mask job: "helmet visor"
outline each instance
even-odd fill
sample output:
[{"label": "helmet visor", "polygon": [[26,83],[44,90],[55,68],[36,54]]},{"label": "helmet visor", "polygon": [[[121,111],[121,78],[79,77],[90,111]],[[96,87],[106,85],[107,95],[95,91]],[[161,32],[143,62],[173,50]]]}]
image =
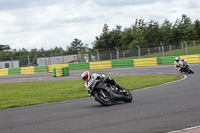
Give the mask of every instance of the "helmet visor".
[{"label": "helmet visor", "polygon": [[83,79],[83,81],[88,81],[88,75],[87,75],[81,79]]}]

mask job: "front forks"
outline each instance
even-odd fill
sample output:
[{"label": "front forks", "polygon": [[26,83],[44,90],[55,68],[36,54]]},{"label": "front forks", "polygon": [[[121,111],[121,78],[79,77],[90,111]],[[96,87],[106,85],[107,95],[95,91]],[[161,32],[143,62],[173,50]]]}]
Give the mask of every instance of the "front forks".
[{"label": "front forks", "polygon": [[107,97],[104,93],[102,89],[100,89],[100,93],[105,99]]},{"label": "front forks", "polygon": [[[107,91],[110,95],[110,97],[112,100],[117,99],[121,99],[122,97],[122,96],[118,94],[113,92],[113,91],[108,88],[106,88]],[[107,94],[106,96],[105,94],[103,90],[104,89],[98,89],[101,91],[99,91],[101,96],[105,98],[108,98]]]}]

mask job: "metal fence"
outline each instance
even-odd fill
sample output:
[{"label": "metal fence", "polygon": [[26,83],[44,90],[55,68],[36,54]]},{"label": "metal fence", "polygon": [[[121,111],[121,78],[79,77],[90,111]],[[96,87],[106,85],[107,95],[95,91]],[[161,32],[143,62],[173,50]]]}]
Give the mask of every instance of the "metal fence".
[{"label": "metal fence", "polygon": [[[193,54],[193,49],[188,49],[192,47],[200,46],[200,40],[195,40],[197,41],[191,41],[187,42],[185,41],[179,44],[171,45],[169,44],[167,45],[160,43],[160,46],[156,47],[146,48],[141,48],[138,44],[136,49],[130,49],[122,50],[114,49],[111,51],[97,51],[96,53],[92,53],[92,55],[96,57],[95,60],[99,61],[108,60],[112,60],[128,58],[138,58],[155,57],[159,57],[172,56],[176,56],[177,54],[186,55]],[[176,50],[180,50],[178,54]],[[200,50],[199,53],[200,55]],[[91,61],[93,61],[92,59]]]},{"label": "metal fence", "polygon": [[[70,63],[89,62],[100,61],[111,60],[115,60],[132,59],[141,58],[154,57],[177,56],[177,54],[182,55],[192,55],[195,48],[191,48],[193,47],[200,46],[200,40],[196,40],[194,41],[184,41],[184,42],[171,45],[169,44],[165,44],[159,43],[161,44],[156,47],[146,48],[142,48],[142,46],[138,45],[137,44],[137,48],[133,49],[130,49],[120,50],[116,47],[113,49],[109,51],[103,50],[94,50],[94,52],[86,53],[82,53],[71,55],[53,56],[47,57],[49,56],[37,57],[29,58],[28,56],[24,56],[24,58],[20,59],[19,60],[19,67],[29,66],[33,65],[38,66],[46,65],[63,64]],[[10,65],[9,65],[11,69],[12,67],[12,60],[9,61]],[[176,50],[180,50],[178,54]],[[0,62],[4,62],[2,61],[0,60]],[[199,53],[197,54],[200,54],[200,50]]]}]

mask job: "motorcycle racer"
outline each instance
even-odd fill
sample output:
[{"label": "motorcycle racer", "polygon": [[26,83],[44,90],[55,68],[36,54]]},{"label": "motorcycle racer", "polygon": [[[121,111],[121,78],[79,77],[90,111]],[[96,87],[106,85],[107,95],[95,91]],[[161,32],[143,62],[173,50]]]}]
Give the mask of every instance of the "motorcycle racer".
[{"label": "motorcycle racer", "polygon": [[111,84],[109,85],[114,85],[116,87],[122,92],[126,92],[126,90],[118,84],[117,83],[117,82],[110,77],[105,78],[105,75],[103,74],[93,73],[92,75],[89,71],[85,71],[81,76],[81,77],[85,83],[85,86],[88,91],[88,92],[90,96],[91,88],[91,84],[96,81],[98,80],[103,81],[106,83]]},{"label": "motorcycle racer", "polygon": [[185,59],[180,59],[179,57],[175,57],[175,62],[174,63],[175,69],[179,69],[178,70],[181,74],[181,64],[184,62],[186,62],[188,67],[191,67],[187,62]]}]

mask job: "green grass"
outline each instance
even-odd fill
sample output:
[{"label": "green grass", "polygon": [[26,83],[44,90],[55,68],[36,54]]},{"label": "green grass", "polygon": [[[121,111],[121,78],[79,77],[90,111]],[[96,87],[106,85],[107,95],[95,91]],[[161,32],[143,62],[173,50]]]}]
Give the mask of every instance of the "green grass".
[{"label": "green grass", "polygon": [[[66,81],[44,82],[34,82],[16,83],[4,84],[0,84],[0,109],[10,108],[15,107],[25,106],[39,104],[52,102],[61,101],[79,98],[88,97],[88,94],[84,86],[84,82],[81,80],[74,80],[70,81]],[[114,77],[115,80],[122,86],[128,89],[129,90],[133,90],[142,88],[156,85],[181,79],[181,77],[177,75],[142,75],[138,76],[132,76],[118,77]]]},{"label": "green grass", "polygon": [[[177,56],[186,55],[186,49],[184,48],[182,49],[174,50],[166,52],[165,51],[165,56]],[[200,54],[200,46],[195,46],[197,47],[188,47],[188,55]],[[163,54],[161,53],[156,53],[158,54],[147,55],[149,56],[144,56],[144,58],[149,57],[163,57]]]},{"label": "green grass", "polygon": [[[165,57],[170,56],[177,56],[186,55],[186,49],[184,48],[182,49],[175,50],[169,51],[168,51],[164,53]],[[188,47],[188,55],[191,55],[200,54],[200,46],[197,46],[193,47]],[[141,58],[145,58],[156,57],[163,57],[162,51],[161,53],[157,53],[148,55],[141,56]],[[124,59],[134,59],[132,58],[136,59],[139,57],[137,56],[135,57],[121,58]]]}]

